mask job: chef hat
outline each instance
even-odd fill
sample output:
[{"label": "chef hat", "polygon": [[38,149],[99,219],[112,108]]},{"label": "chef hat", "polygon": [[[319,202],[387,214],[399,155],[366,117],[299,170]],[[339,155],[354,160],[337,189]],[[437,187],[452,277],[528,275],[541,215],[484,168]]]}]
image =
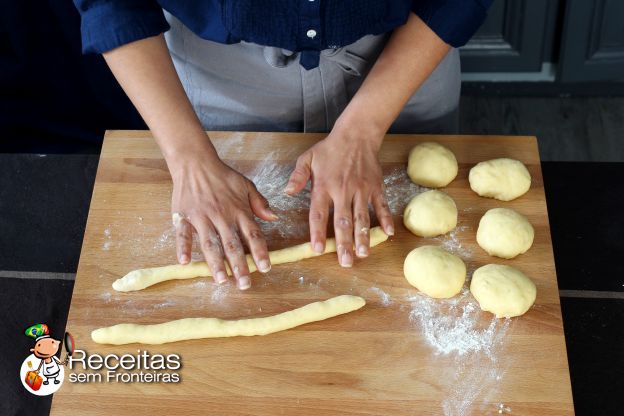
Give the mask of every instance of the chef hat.
[{"label": "chef hat", "polygon": [[26,329],[25,332],[26,336],[33,338],[37,341],[44,338],[48,338],[50,337],[49,333],[49,329],[47,325],[45,324],[36,324]]}]

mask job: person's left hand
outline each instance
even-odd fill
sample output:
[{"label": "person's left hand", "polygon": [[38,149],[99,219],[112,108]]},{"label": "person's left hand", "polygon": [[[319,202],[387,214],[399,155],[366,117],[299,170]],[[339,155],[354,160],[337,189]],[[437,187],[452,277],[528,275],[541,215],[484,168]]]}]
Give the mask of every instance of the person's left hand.
[{"label": "person's left hand", "polygon": [[380,224],[387,235],[394,235],[394,229],[392,216],[385,198],[382,171],[377,155],[383,137],[368,137],[335,127],[326,138],[309,149],[299,157],[285,189],[286,194],[293,195],[301,191],[311,179],[311,204],[309,213],[310,233],[312,247],[318,254],[325,250],[326,233],[330,204],[334,206],[334,226],[338,259],[341,266],[346,267],[352,266],[354,241],[358,257],[367,257],[369,249],[369,232],[370,228],[369,203],[373,206]]}]

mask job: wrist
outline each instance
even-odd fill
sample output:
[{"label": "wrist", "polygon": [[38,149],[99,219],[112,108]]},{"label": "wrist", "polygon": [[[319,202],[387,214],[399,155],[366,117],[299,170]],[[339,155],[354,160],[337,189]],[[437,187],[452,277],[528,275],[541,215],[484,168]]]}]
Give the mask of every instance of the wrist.
[{"label": "wrist", "polygon": [[207,167],[220,165],[222,163],[215,149],[210,142],[207,136],[186,140],[184,144],[180,145],[178,144],[166,146],[161,146],[164,157],[171,174],[174,180],[178,173],[195,169],[199,167]]},{"label": "wrist", "polygon": [[372,121],[365,121],[347,114],[343,113],[336,122],[332,130],[333,133],[347,141],[357,142],[359,145],[363,145],[371,147],[377,152],[380,148],[385,135],[386,129]]}]

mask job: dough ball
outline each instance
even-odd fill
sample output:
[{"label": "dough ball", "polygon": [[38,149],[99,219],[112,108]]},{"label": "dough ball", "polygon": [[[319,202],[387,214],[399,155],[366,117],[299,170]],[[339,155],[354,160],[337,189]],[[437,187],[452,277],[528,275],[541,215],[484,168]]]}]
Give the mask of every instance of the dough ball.
[{"label": "dough ball", "polygon": [[501,208],[495,208],[487,211],[480,220],[476,238],[479,245],[490,255],[508,259],[514,258],[518,255],[526,252],[532,245],[534,238],[534,229],[528,220],[522,215],[511,209]]},{"label": "dough ball", "polygon": [[414,146],[409,154],[407,171],[408,175],[414,183],[424,186],[436,188],[448,185],[456,176],[458,172],[458,166],[457,161],[453,153],[447,148],[437,143],[431,142],[427,142]]},{"label": "dough ball", "polygon": [[422,292],[433,298],[449,298],[459,293],[463,286],[466,276],[466,268],[464,262],[458,257],[436,246],[421,246],[411,251],[407,256],[404,262],[404,274],[408,282]]},{"label": "dough ball", "polygon": [[403,220],[404,224],[413,234],[423,237],[431,237],[444,234],[456,227],[458,213],[455,203],[451,197],[437,190],[431,190],[413,197],[405,209]]},{"label": "dough ball", "polygon": [[470,170],[469,179],[471,189],[480,196],[493,198],[504,201],[510,201],[524,194],[529,190],[531,182],[531,177],[529,172],[523,163],[517,160],[505,158],[501,158],[482,162],[479,163]]},{"label": "dough ball", "polygon": [[488,264],[478,269],[474,272],[470,286],[470,290],[477,301],[482,310],[494,313],[498,318],[505,317],[513,317],[521,315],[527,312],[530,307],[534,304],[536,297],[536,286],[528,277],[518,270],[510,266],[493,264]]}]

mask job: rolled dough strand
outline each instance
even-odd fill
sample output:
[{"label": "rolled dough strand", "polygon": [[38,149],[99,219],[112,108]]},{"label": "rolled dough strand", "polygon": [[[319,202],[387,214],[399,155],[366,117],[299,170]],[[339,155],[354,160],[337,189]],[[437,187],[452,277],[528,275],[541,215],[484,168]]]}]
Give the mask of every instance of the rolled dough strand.
[{"label": "rolled dough strand", "polygon": [[[117,291],[125,292],[141,290],[158,283],[169,280],[187,279],[212,275],[206,262],[193,262],[186,265],[177,264],[160,267],[141,269],[132,271],[123,277],[115,281],[112,286]],[[320,254],[315,252],[309,242],[294,246],[269,252],[269,257],[272,265],[288,263],[329,253],[336,252],[336,243],[334,238],[327,238],[324,252]],[[380,227],[375,227],[370,230],[370,246],[374,247],[389,238]],[[246,256],[250,274],[257,270],[252,256]],[[227,272],[231,277],[232,273],[226,263]]]},{"label": "rolled dough strand", "polygon": [[224,320],[216,318],[187,318],[153,325],[121,324],[97,329],[91,332],[91,337],[96,343],[118,345],[135,343],[150,344],[160,344],[194,339],[241,336],[250,336],[265,335],[289,329],[312,322],[320,321],[357,310],[365,305],[365,300],[361,297],[349,295],[342,295],[327,300],[311,303],[299,308],[271,316],[266,317],[235,320]]}]

